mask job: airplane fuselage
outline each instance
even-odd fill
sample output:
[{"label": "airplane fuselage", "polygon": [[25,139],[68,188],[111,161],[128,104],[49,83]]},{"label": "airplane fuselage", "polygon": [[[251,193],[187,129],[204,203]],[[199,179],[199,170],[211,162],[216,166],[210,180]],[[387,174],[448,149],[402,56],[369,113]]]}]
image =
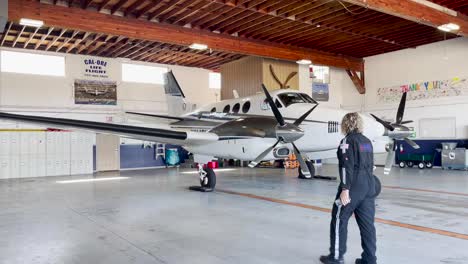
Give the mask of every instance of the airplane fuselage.
[{"label": "airplane fuselage", "polygon": [[[344,137],[341,131],[340,124],[343,117],[348,112],[343,110],[324,107],[319,105],[300,126],[304,132],[303,136],[295,142],[299,149],[313,159],[335,158],[335,151],[340,141]],[[198,117],[202,120],[217,120],[231,122],[238,122],[255,116],[272,117],[273,115],[268,103],[266,103],[264,94],[258,94],[248,97],[226,100],[204,106],[185,116]],[[187,146],[188,150],[194,153],[209,156],[247,160],[252,160],[267,147],[275,143],[276,138],[265,136],[265,138],[243,138],[227,139],[201,146]],[[281,90],[271,91],[271,95],[287,123],[292,123],[303,114],[316,105],[306,94],[294,90]],[[373,142],[376,152],[384,152],[386,142],[382,138],[385,132],[383,127],[372,118],[366,115],[362,115],[364,123],[364,134]],[[279,144],[277,148],[290,148],[289,144]],[[273,152],[268,156],[268,160],[278,158]],[[260,131],[266,125],[258,123],[258,127],[253,127]]]}]

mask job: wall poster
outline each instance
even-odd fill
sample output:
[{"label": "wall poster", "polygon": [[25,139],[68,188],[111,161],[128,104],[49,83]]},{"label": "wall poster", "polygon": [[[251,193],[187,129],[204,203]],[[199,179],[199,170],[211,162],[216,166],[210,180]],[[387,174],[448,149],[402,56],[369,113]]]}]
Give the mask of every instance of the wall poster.
[{"label": "wall poster", "polygon": [[328,101],[329,99],[329,87],[328,83],[323,83],[313,82],[312,85],[312,98],[316,100],[317,101]]},{"label": "wall poster", "polygon": [[89,80],[85,80],[75,79],[74,84],[75,96],[75,104],[80,104],[103,105],[117,105],[117,85],[115,81],[107,81]]},{"label": "wall poster", "polygon": [[468,78],[453,78],[449,80],[428,81],[424,82],[414,83],[397,86],[383,88],[379,88],[377,93],[379,102],[387,103],[399,101],[403,92],[407,92],[407,100],[418,100],[457,96],[468,96]]}]

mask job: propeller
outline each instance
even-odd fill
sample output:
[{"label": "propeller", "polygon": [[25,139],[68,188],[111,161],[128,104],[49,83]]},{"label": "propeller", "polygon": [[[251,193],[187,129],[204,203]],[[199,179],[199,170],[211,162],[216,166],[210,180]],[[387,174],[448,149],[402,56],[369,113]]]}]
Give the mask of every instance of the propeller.
[{"label": "propeller", "polygon": [[301,166],[302,171],[306,174],[311,174],[307,166],[301,153],[297,147],[294,143],[295,141],[303,136],[304,132],[299,126],[307,117],[318,105],[316,105],[309,110],[303,114],[293,123],[286,123],[282,115],[273,100],[270,94],[266,88],[264,84],[262,84],[262,88],[266,96],[267,101],[278,123],[276,130],[276,134],[278,139],[275,144],[271,146],[264,151],[253,161],[249,165],[249,167],[253,168],[259,163],[281,142],[287,143],[291,143],[293,147],[296,156]]},{"label": "propeller", "polygon": [[389,144],[388,153],[384,170],[384,174],[389,174],[391,170],[393,164],[396,147],[396,139],[403,140],[415,149],[420,149],[419,145],[412,140],[408,138],[412,133],[410,129],[403,125],[413,122],[412,120],[403,121],[407,95],[406,91],[402,96],[399,105],[394,123],[385,121],[372,114],[375,120],[384,126],[387,130],[385,134],[392,140]]}]

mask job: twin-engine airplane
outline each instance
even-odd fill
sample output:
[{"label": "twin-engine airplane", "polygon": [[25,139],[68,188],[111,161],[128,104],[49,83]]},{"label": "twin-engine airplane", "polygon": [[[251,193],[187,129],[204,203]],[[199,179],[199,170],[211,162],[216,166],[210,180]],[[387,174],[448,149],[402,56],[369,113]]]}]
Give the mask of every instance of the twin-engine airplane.
[{"label": "twin-engine airplane", "polygon": [[[215,158],[234,159],[250,161],[249,167],[254,167],[263,160],[284,159],[294,152],[300,164],[299,178],[312,179],[316,171],[310,159],[323,159],[336,157],[336,148],[342,138],[340,126],[340,121],[347,112],[342,110],[318,107],[318,103],[308,95],[295,90],[283,89],[270,92],[263,86],[264,93],[242,98],[227,100],[205,106],[187,114],[176,116],[155,115],[142,113],[128,113],[152,121],[164,119],[170,123],[158,122],[168,128],[155,128],[78,120],[14,114],[0,112],[0,119],[10,120],[63,129],[88,131],[97,133],[110,134],[147,141],[181,145],[194,155],[194,159],[198,164],[198,170],[201,188],[214,189],[216,182],[216,176],[213,170],[203,165]],[[412,121],[403,121],[406,93],[401,98],[395,123],[391,123],[374,116],[375,120],[363,114],[364,124],[364,134],[374,143],[374,152],[381,152],[385,149],[389,152],[385,167],[385,174],[389,173],[392,167],[397,139],[403,139],[417,149],[419,145],[407,138],[412,132],[404,125]],[[172,72],[165,74],[165,90],[168,97],[169,111],[171,113],[186,107],[185,97]],[[393,140],[390,144],[384,135]]]}]

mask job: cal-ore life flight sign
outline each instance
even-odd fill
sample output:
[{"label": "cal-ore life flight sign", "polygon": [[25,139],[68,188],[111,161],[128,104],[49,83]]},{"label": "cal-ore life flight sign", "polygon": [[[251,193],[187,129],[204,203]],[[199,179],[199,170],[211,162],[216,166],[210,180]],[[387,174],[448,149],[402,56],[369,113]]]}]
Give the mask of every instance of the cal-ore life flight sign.
[{"label": "cal-ore life flight sign", "polygon": [[83,58],[84,67],[84,71],[83,75],[86,77],[99,78],[109,78],[108,71],[108,62],[104,60],[100,59],[89,58],[85,58],[84,60]]}]

